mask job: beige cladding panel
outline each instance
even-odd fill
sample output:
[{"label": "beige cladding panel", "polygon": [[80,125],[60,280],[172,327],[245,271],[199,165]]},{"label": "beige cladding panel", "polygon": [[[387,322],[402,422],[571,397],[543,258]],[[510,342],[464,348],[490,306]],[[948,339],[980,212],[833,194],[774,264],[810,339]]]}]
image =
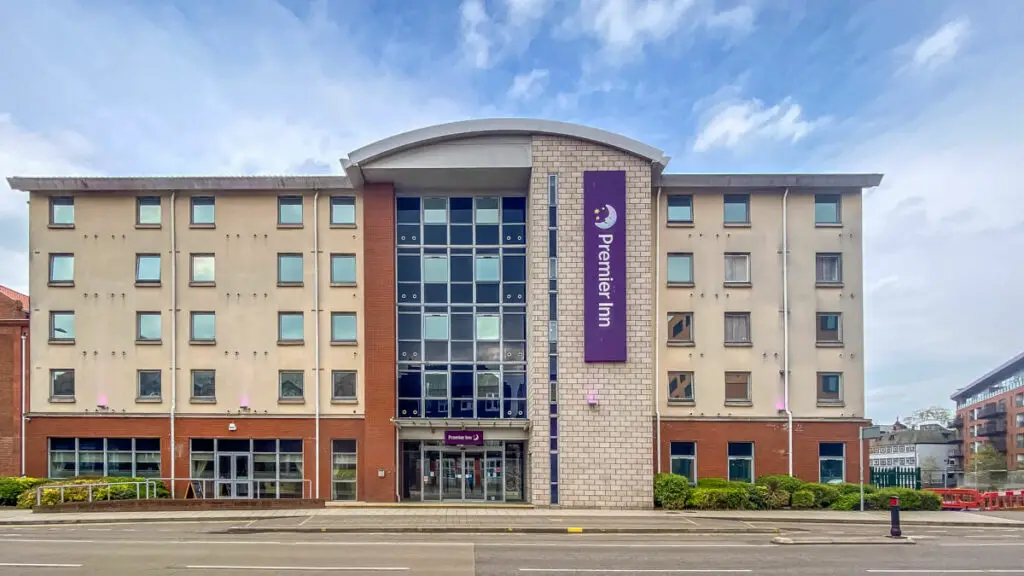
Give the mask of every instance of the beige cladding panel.
[{"label": "beige cladding panel", "polygon": [[[682,191],[664,190],[660,208],[661,248],[658,252],[661,266],[660,288],[661,314],[656,318],[662,354],[659,382],[663,417],[719,416],[776,417],[784,403],[784,385],[781,371],[784,361],[782,270],[782,193],[755,190],[750,196],[750,227],[731,227],[723,225],[723,190],[685,190],[693,196],[694,220],[693,225],[667,225],[668,196]],[[788,198],[790,331],[790,405],[796,417],[863,417],[863,329],[860,194],[843,194],[842,227],[819,227],[814,225],[814,194],[794,191]],[[815,256],[817,252],[842,252],[844,261],[844,287],[838,288],[815,287]],[[843,348],[819,348],[815,342],[816,311],[838,311],[843,313]],[[817,406],[816,378],[819,371],[843,372],[844,406]],[[748,311],[751,315],[751,345],[747,347],[725,347],[724,313]],[[724,375],[726,371],[751,372],[751,406],[725,406]],[[676,252],[694,254],[694,287],[667,286],[667,255]],[[672,312],[693,312],[693,346],[667,346],[667,317]],[[750,253],[750,287],[726,287],[724,259],[727,252]],[[668,404],[668,372],[693,371],[695,404],[691,405]]]},{"label": "beige cladding panel", "polygon": [[[314,350],[313,193],[304,193],[304,228],[278,228],[276,195],[269,193],[248,192],[216,194],[216,228],[191,227],[189,195],[181,193],[176,200],[177,270],[178,412],[183,413],[224,413],[246,405],[256,413],[312,414],[314,410]],[[91,193],[76,196],[74,230],[49,229],[47,196],[33,194],[30,215],[32,253],[30,281],[33,295],[33,370],[40,382],[47,382],[49,369],[70,367],[76,369],[76,402],[72,404],[49,403],[46,387],[33,387],[33,410],[39,412],[81,412],[105,401],[112,410],[134,413],[167,412],[170,396],[171,332],[170,195],[164,195],[161,229],[136,228],[134,195]],[[362,379],[357,376],[357,402],[331,403],[330,370],[362,370],[361,345],[330,346],[330,311],[356,312],[363,333],[359,257],[362,246],[359,227],[331,228],[329,192],[320,196],[321,403],[324,414],[350,415],[362,413]],[[77,342],[73,345],[46,344],[50,310],[75,310]],[[75,252],[75,287],[47,287],[49,252]],[[334,288],[330,282],[330,253],[357,254],[357,285]],[[217,403],[190,403],[192,369],[217,369]],[[163,370],[162,403],[136,403],[136,372],[141,369]],[[302,404],[278,403],[278,370],[304,371],[305,396]],[[302,345],[278,345],[278,311],[303,312],[305,337]],[[161,286],[135,286],[135,253],[161,253]],[[277,286],[277,253],[303,254],[303,286]],[[135,344],[137,311],[162,311],[162,343]],[[216,343],[190,344],[190,316],[192,311],[213,311],[216,316]],[[215,286],[190,285],[192,254],[215,255]],[[356,217],[360,222],[361,202],[356,201]]]},{"label": "beige cladding panel", "polygon": [[[651,259],[651,174],[649,162],[602,146],[557,137],[535,136],[533,142],[533,175],[530,204],[530,258],[531,265],[530,302],[531,419],[534,423],[530,443],[532,501],[543,503],[549,498],[548,438],[547,349],[547,236],[546,231],[547,175],[554,172],[559,177],[558,210],[558,371],[559,504],[572,507],[649,508],[652,504],[652,366],[651,301],[653,270]],[[627,315],[628,361],[624,363],[584,363],[583,278],[583,172],[590,170],[626,170],[627,200]],[[597,405],[588,405],[588,394],[596,395]]]}]

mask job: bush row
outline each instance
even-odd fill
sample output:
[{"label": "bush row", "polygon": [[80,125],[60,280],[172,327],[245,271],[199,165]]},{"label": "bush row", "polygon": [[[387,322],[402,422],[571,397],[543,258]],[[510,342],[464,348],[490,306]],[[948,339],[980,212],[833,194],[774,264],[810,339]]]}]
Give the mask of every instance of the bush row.
[{"label": "bush row", "polygon": [[[15,478],[0,478],[0,505],[8,506],[15,505],[21,508],[32,508],[36,503],[36,488],[41,486],[44,488],[41,500],[42,505],[54,505],[61,501],[59,488],[45,489],[49,485],[118,483],[108,487],[94,487],[92,491],[92,500],[122,500],[135,499],[137,494],[135,482],[146,482],[146,478],[120,477],[82,477],[62,479]],[[64,488],[64,502],[80,502],[87,501],[89,497],[89,488]],[[165,485],[158,481],[150,481],[150,497],[167,498],[170,494]],[[145,498],[145,486],[140,486],[141,494]],[[156,494],[151,493],[155,488]]]},{"label": "bush row", "polygon": [[[833,484],[809,483],[789,476],[769,475],[759,477],[754,484],[714,478],[699,480],[694,488],[686,477],[670,474],[657,474],[654,483],[655,505],[671,510],[688,508],[709,510],[718,509],[757,509],[766,510],[784,508],[802,509],[825,508],[836,510],[858,510],[860,503],[860,485],[851,483]],[[932,492],[896,488],[878,489],[871,485],[864,485],[865,507],[869,509],[888,509],[889,498],[899,496],[902,510],[940,510],[942,497]]]}]

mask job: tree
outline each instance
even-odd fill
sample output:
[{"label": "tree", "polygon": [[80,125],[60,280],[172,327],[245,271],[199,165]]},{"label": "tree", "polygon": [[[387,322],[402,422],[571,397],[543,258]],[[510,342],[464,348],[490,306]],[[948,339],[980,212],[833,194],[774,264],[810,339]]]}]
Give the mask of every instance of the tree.
[{"label": "tree", "polygon": [[981,445],[971,458],[970,471],[982,472],[1003,471],[1007,469],[1005,456],[996,451],[994,447],[987,443]]},{"label": "tree", "polygon": [[922,424],[936,423],[945,427],[949,427],[954,417],[953,411],[947,408],[936,406],[916,410],[907,417],[902,420],[902,423],[911,428],[914,428]]}]

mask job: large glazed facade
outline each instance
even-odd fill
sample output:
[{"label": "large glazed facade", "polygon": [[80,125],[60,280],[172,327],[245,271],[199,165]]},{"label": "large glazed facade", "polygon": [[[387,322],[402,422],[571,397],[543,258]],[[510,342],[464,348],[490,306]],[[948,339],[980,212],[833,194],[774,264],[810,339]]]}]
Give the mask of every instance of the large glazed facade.
[{"label": "large glazed facade", "polygon": [[662,173],[669,159],[658,150],[620,135],[551,121],[498,119],[458,122],[404,133],[354,151],[342,162],[347,176],[208,178],[11,178],[11,186],[30,193],[31,360],[26,449],[29,475],[131,474],[199,481],[207,497],[310,497],[372,501],[524,501],[539,505],[640,508],[652,506],[652,474],[661,471],[743,480],[771,472],[834,481],[857,477],[857,428],[864,424],[861,193],[881,181],[878,175],[702,175]]}]

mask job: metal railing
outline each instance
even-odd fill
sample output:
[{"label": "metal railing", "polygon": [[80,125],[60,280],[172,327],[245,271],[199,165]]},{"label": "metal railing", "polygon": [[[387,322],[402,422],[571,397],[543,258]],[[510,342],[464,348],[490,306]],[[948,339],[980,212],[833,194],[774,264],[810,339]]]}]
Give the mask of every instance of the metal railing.
[{"label": "metal railing", "polygon": [[148,499],[157,497],[159,480],[148,479],[143,481],[110,482],[100,483],[78,484],[71,483],[65,484],[39,486],[35,488],[36,492],[36,506],[42,506],[43,497],[45,492],[56,490],[59,495],[59,503],[65,503],[66,490],[86,490],[87,501],[91,503],[97,500],[93,497],[105,487],[105,500],[109,501],[113,487],[120,486],[135,486],[136,499]]},{"label": "metal railing", "polygon": [[[280,495],[273,496],[261,495],[259,484],[267,482],[290,484],[302,482],[302,491],[301,498],[308,499],[313,499],[312,479],[268,479],[257,478],[241,479],[181,477],[177,478],[158,478],[150,479],[162,482],[171,492],[173,498],[184,498],[191,484],[194,497],[198,499],[263,499],[281,499]],[[218,497],[217,488],[220,484],[227,485],[247,484],[249,494],[247,497],[233,496]],[[200,490],[196,489],[195,483],[199,483]]]}]

